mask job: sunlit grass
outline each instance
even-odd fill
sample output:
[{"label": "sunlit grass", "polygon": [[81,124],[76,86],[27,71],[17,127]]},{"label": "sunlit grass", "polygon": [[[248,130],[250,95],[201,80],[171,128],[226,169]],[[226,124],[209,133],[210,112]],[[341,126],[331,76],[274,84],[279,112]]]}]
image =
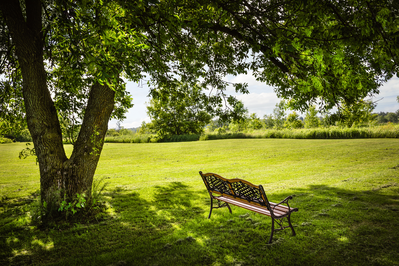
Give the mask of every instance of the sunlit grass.
[{"label": "sunlit grass", "polygon": [[[106,215],[94,224],[76,224],[70,228],[58,227],[41,230],[31,225],[31,218],[40,185],[39,171],[34,158],[19,160],[18,153],[25,144],[0,144],[0,265],[131,265],[368,265],[399,265],[399,231],[399,163],[399,139],[311,140],[277,139],[244,139],[240,140],[223,140],[175,143],[105,144],[95,178],[105,178],[110,184],[105,192],[108,209]],[[198,171],[217,173],[227,178],[243,178],[255,184],[262,184],[271,201],[278,201],[289,195],[295,195],[290,205],[299,208],[299,212],[293,214],[291,218],[298,236],[292,237],[289,230],[276,233],[272,245],[267,244],[272,219],[232,206],[233,215],[226,209],[217,209],[213,211],[211,219],[207,219],[210,201]],[[65,148],[70,155],[72,147],[68,144]]]}]

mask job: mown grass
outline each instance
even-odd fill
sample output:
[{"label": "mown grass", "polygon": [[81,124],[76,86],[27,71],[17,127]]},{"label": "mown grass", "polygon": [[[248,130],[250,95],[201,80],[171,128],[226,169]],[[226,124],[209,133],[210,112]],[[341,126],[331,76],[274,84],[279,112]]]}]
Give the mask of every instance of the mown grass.
[{"label": "mown grass", "polygon": [[[105,178],[110,183],[105,193],[109,206],[106,216],[93,224],[77,224],[70,228],[63,227],[40,230],[31,224],[31,217],[39,184],[39,174],[34,158],[19,161],[18,154],[24,144],[0,144],[0,265],[225,265],[399,265],[399,219],[399,139],[312,140],[278,139],[237,139],[178,143],[105,144],[96,174],[96,178]],[[217,173],[227,178],[243,178],[255,184],[262,184],[271,200],[278,201],[289,195],[295,195],[290,205],[299,208],[299,212],[293,214],[292,219],[298,236],[292,237],[289,229],[276,233],[272,245],[267,244],[271,226],[271,218],[233,207],[233,215],[226,209],[214,210],[211,219],[207,219],[210,200],[198,171]],[[71,146],[65,148],[70,152]]]}]

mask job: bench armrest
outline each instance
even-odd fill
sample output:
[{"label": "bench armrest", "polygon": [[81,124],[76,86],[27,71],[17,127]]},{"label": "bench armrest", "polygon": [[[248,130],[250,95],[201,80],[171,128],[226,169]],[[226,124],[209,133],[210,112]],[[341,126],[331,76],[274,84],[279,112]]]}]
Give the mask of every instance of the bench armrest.
[{"label": "bench armrest", "polygon": [[289,209],[290,212],[291,210],[291,209],[289,205],[288,200],[292,199],[293,197],[291,196],[286,197],[284,200],[283,200],[277,204],[273,206],[273,211],[278,205],[285,204],[286,204]]}]

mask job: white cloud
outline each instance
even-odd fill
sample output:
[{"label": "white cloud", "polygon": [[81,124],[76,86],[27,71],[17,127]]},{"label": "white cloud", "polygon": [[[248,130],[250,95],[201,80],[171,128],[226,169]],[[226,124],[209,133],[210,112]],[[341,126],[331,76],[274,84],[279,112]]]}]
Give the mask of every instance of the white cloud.
[{"label": "white cloud", "polygon": [[377,107],[375,108],[375,112],[394,112],[399,109],[399,104],[397,101],[397,96],[399,96],[399,78],[394,77],[390,80],[380,88],[380,92],[377,96],[376,94],[373,98],[373,101],[378,101],[377,103]]},{"label": "white cloud", "polygon": [[258,117],[262,117],[266,114],[271,114],[276,104],[280,101],[277,97],[275,93],[249,93],[251,94],[239,95],[235,96],[244,103],[244,105],[248,110],[249,114],[256,113]]}]

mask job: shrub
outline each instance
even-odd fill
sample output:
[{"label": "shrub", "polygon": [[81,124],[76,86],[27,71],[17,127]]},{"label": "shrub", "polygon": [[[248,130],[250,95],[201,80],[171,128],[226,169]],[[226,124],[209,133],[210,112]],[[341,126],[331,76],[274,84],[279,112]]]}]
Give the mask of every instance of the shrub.
[{"label": "shrub", "polygon": [[[55,189],[50,191],[50,195],[52,199],[50,204],[45,201],[41,202],[40,196],[37,197],[35,205],[32,211],[32,222],[35,224],[47,226],[59,226],[59,222],[62,221],[69,223],[90,221],[95,219],[106,210],[103,193],[109,182],[105,182],[106,177],[93,180],[91,195],[86,195],[85,193],[79,194],[77,193],[75,197],[69,200],[63,194],[61,190]],[[38,196],[41,193],[37,193]]]},{"label": "shrub", "polygon": [[205,134],[203,135],[201,135],[199,139],[201,141],[209,140],[209,135]]},{"label": "shrub", "polygon": [[12,140],[8,138],[5,138],[0,136],[0,144],[8,143],[12,143]]}]

